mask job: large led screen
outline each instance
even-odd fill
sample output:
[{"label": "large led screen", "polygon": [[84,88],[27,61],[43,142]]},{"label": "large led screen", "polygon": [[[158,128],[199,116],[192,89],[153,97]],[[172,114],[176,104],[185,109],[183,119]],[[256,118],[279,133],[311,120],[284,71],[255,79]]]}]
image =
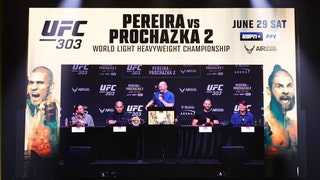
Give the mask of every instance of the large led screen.
[{"label": "large led screen", "polygon": [[[213,110],[218,113],[222,121],[228,123],[232,114],[238,107],[237,101],[244,99],[248,101],[250,109],[255,115],[255,123],[265,127],[265,162],[273,170],[265,175],[274,176],[278,164],[291,165],[295,172],[297,168],[298,141],[297,136],[296,78],[295,33],[294,9],[290,8],[200,8],[184,8],[123,9],[101,8],[29,8],[28,70],[28,79],[26,105],[25,148],[26,169],[35,164],[30,163],[35,156],[37,160],[49,159],[59,155],[59,128],[67,125],[76,104],[83,103],[86,111],[93,115],[96,126],[105,126],[105,115],[112,110],[116,100],[123,100],[131,115],[147,119],[145,107],[156,91],[159,81],[167,81],[170,89],[176,93],[176,109],[175,118],[187,121],[193,118],[194,112],[202,103],[203,99],[210,97],[214,103]],[[286,176],[295,176],[296,173],[284,172]]]}]

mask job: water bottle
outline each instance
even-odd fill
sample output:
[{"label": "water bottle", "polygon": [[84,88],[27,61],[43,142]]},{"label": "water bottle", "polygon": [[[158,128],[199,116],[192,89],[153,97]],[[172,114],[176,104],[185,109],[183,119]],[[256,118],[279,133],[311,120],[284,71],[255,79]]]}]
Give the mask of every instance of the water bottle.
[{"label": "water bottle", "polygon": [[65,118],[65,127],[68,127],[69,125],[69,123],[68,118]]}]

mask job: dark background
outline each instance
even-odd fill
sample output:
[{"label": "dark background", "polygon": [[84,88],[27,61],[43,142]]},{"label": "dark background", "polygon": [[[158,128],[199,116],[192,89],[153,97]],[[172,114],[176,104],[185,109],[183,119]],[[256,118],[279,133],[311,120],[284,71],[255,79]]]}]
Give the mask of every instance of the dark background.
[{"label": "dark background", "polygon": [[[4,180],[16,178],[16,174],[19,170],[18,165],[21,161],[20,156],[22,157],[23,151],[24,122],[18,121],[22,119],[25,106],[27,58],[28,7],[57,7],[60,1],[56,0],[3,0],[1,8],[1,53],[2,57],[1,62],[1,145],[1,175]],[[320,125],[318,105],[320,101],[319,91],[320,89],[319,83],[318,60],[320,58],[319,43],[320,42],[319,33],[320,1],[314,0],[268,0],[273,7],[286,8],[290,7],[295,9],[296,16],[297,68],[297,85],[299,117],[299,141],[301,157],[300,159],[304,166],[302,176],[311,179],[319,179],[320,175],[319,167],[320,159],[320,142],[318,139],[318,134]],[[154,7],[161,8],[169,7],[174,8],[232,8],[251,7],[249,1],[245,0],[177,0],[173,1],[165,0],[133,0],[129,1],[111,0],[90,0],[83,2],[82,7],[118,7],[129,8],[133,7],[146,8],[150,8]]]}]

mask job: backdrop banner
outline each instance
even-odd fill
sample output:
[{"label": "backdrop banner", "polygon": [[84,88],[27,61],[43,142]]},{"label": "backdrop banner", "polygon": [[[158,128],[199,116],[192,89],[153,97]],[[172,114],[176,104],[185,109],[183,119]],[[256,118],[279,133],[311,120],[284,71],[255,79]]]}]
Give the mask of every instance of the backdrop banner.
[{"label": "backdrop banner", "polygon": [[[255,125],[265,127],[266,176],[297,176],[297,137],[296,76],[295,23],[293,8],[142,8],[29,8],[28,73],[25,126],[25,176],[33,176],[38,164],[55,158],[58,154],[60,127],[67,126],[74,112],[74,105],[82,104],[86,112],[92,115],[95,126],[106,126],[107,115],[114,110],[115,101],[124,101],[125,108],[133,117],[137,116],[144,120],[148,119],[145,107],[157,91],[159,82],[166,81],[169,89],[175,96],[175,119],[182,124],[190,125],[195,112],[202,109],[203,100],[208,97],[213,101],[213,110],[224,124],[228,124],[233,113],[239,110],[239,100],[247,100],[248,110],[255,115]],[[292,170],[278,172],[276,164],[291,164]]]}]

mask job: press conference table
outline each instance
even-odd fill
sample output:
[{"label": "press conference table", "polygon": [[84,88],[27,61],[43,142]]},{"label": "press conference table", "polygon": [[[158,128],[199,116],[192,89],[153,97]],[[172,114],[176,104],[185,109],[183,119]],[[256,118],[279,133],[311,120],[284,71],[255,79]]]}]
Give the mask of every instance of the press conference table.
[{"label": "press conference table", "polygon": [[162,125],[158,126],[126,127],[126,132],[114,132],[113,127],[87,127],[83,133],[77,133],[71,132],[71,127],[60,127],[60,158],[65,159],[70,147],[90,147],[93,160],[114,160],[135,159],[139,160],[148,159],[161,159],[165,158],[176,159],[218,159],[221,154],[223,147],[243,146],[246,151],[246,155],[251,159],[263,159],[264,146],[263,127],[258,126],[254,127],[254,132],[246,133],[241,132],[241,127],[213,127],[211,132],[199,132],[199,127],[185,126]]}]

